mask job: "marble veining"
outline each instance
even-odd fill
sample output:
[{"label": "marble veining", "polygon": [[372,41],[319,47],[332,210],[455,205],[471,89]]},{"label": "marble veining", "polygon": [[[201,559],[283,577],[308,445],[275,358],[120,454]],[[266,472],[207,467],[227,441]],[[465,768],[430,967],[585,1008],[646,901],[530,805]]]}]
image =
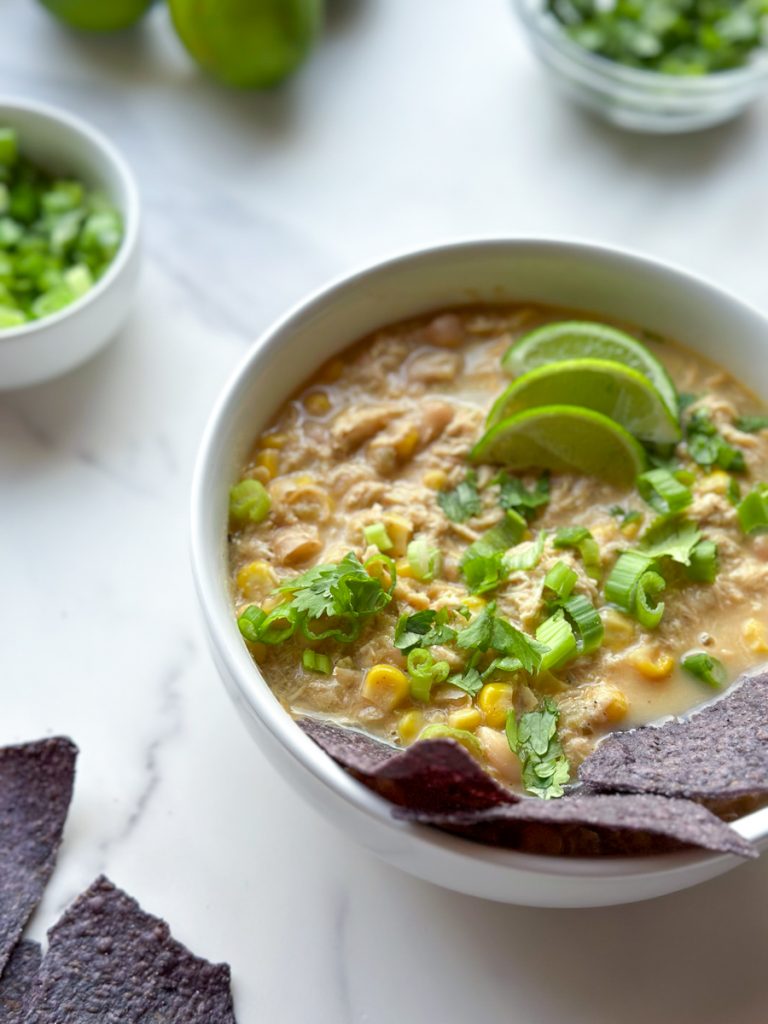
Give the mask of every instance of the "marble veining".
[{"label": "marble veining", "polygon": [[297,798],[264,760],[229,704],[206,650],[187,563],[189,487],[197,444],[215,396],[251,341],[273,318],[332,277],[409,247],[470,235],[564,235],[629,246],[689,266],[768,311],[766,288],[768,101],[731,126],[687,138],[655,139],[623,135],[576,112],[551,93],[516,31],[507,0],[420,0],[329,0],[329,26],[309,66],[283,89],[262,96],[227,92],[196,72],[175,39],[161,4],[138,32],[110,40],[73,36],[57,26],[34,0],[3,0],[0,90],[66,106],[108,133],[135,169],[143,199],[145,263],[136,309],[112,347],[61,380],[0,397],[0,743],[66,732],[81,746],[76,792],[56,873],[30,931],[40,939],[66,903],[102,870],[170,922],[177,937],[197,952],[232,964],[239,1024],[396,1024],[498,1020],[526,1024],[763,1024],[768,998],[761,953],[768,941],[768,865],[755,863],[701,888],[643,905],[587,912],[540,911],[484,904],[405,877],[350,844]]}]

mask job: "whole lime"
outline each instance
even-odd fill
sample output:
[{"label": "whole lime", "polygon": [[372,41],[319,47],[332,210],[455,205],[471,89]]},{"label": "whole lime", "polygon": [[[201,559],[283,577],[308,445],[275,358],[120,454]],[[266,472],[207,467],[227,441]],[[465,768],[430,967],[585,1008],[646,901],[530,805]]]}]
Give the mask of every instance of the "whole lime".
[{"label": "whole lime", "polygon": [[305,57],[318,33],[322,18],[323,0],[170,0],[171,13],[179,36],[191,55],[203,68],[228,85],[244,88],[265,88],[275,85],[295,70]]},{"label": "whole lime", "polygon": [[139,20],[152,4],[154,0],[39,0],[43,5],[63,22],[73,28],[97,32],[110,32],[128,28]]}]

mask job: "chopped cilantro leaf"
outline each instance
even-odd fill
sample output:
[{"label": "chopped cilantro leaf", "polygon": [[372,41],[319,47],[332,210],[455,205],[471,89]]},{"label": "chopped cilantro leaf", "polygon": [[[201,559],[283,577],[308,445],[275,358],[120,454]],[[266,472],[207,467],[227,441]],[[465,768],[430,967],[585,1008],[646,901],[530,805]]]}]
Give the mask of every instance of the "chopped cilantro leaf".
[{"label": "chopped cilantro leaf", "polygon": [[468,470],[464,480],[458,484],[456,488],[438,492],[437,501],[447,518],[456,523],[462,523],[481,512],[482,504],[478,490],[476,474],[473,470]]},{"label": "chopped cilantro leaf", "polygon": [[463,649],[481,652],[491,649],[507,657],[516,659],[527,673],[533,673],[537,671],[546,648],[531,637],[514,627],[506,620],[496,615],[496,604],[491,601],[470,623],[467,627],[459,632],[456,641],[458,646]]},{"label": "chopped cilantro leaf", "polygon": [[519,478],[511,476],[505,472],[501,472],[494,481],[500,488],[499,503],[503,509],[508,510],[512,509],[516,511],[527,519],[532,519],[537,510],[548,503],[550,492],[549,479],[548,475],[543,475],[537,479],[532,489],[528,490]]},{"label": "chopped cilantro leaf", "polygon": [[768,428],[768,416],[760,415],[751,415],[737,418],[734,424],[738,430],[747,433],[754,433],[759,432]]},{"label": "chopped cilantro leaf", "polygon": [[472,544],[468,547],[462,559],[460,568],[467,584],[474,593],[481,593],[492,589],[504,580],[509,573],[503,557],[505,552],[519,542],[526,528],[525,520],[513,510],[508,510],[501,521],[485,532]]},{"label": "chopped cilantro leaf", "polygon": [[701,534],[695,524],[678,516],[660,518],[644,533],[638,550],[650,560],[656,560],[667,557],[680,564],[688,566],[691,562],[691,553],[701,539]]},{"label": "chopped cilantro leaf", "polygon": [[559,715],[556,705],[549,699],[545,699],[537,710],[525,713],[517,720],[514,710],[508,711],[506,725],[506,736],[510,748],[520,759],[523,782],[527,791],[543,799],[556,798],[563,795],[563,787],[570,780],[570,768],[557,735]]},{"label": "chopped cilantro leaf", "polygon": [[472,660],[463,672],[455,674],[448,679],[449,683],[464,691],[473,697],[477,695],[482,688],[483,684],[483,678]]},{"label": "chopped cilantro leaf", "polygon": [[702,409],[695,411],[686,424],[686,436],[689,455],[696,463],[705,467],[717,466],[732,472],[742,472],[746,467],[743,452],[733,447],[721,436],[707,411]]},{"label": "chopped cilantro leaf", "polygon": [[681,413],[685,411],[702,397],[701,395],[689,392],[680,392],[678,395],[678,405]]},{"label": "chopped cilantro leaf", "polygon": [[444,608],[438,611],[431,609],[425,609],[410,615],[401,615],[397,623],[395,631],[394,646],[406,653],[417,647],[427,648],[434,645],[441,645],[452,642],[456,637],[456,631],[447,624],[449,612]]}]

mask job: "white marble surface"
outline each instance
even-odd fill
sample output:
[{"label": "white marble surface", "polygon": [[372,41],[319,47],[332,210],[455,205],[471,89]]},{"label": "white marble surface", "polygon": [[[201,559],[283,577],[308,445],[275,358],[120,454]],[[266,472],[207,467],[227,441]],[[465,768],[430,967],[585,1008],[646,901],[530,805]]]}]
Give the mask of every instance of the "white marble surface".
[{"label": "white marble surface", "polygon": [[286,88],[267,97],[230,94],[198,75],[177,43],[161,7],[136,34],[109,41],[77,38],[59,29],[32,0],[1,0],[1,91],[60,103],[100,126],[120,145],[138,174],[146,216],[146,267],[134,315],[112,348],[61,381],[0,397],[1,742],[68,732],[82,747],[76,793],[56,875],[32,928],[40,936],[64,904],[102,870],[171,922],[177,936],[203,955],[232,962],[239,1024],[503,1020],[519,1024],[763,1024],[768,1013],[768,980],[763,963],[768,935],[768,862],[753,864],[705,887],[645,905],[586,912],[535,911],[480,903],[407,878],[349,845],[286,788],[247,736],[218,682],[201,634],[187,560],[188,490],[197,440],[216,392],[252,337],[286,306],[328,278],[396,250],[460,235],[558,233],[629,245],[706,273],[766,310],[768,101],[733,125],[699,136],[666,139],[632,138],[587,119],[551,95],[517,34],[505,0],[335,0],[327,33],[307,69]]}]

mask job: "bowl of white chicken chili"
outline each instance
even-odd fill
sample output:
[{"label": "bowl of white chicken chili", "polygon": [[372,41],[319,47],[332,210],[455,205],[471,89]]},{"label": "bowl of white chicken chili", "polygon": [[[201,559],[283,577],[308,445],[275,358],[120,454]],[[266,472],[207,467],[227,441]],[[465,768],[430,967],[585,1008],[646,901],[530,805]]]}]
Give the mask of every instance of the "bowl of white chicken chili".
[{"label": "bowl of white chicken chili", "polygon": [[[600,905],[648,898],[704,881],[755,855],[768,830],[762,763],[756,769],[750,737],[764,729],[760,667],[768,650],[767,525],[768,435],[766,322],[756,311],[686,273],[628,253],[573,242],[501,240],[459,243],[398,257],[335,283],[295,309],[257,341],[216,405],[200,450],[193,493],[193,561],[216,666],[268,758],[320,812],[388,861],[438,884],[491,899],[548,906]],[[719,748],[707,765],[700,748]]]}]

